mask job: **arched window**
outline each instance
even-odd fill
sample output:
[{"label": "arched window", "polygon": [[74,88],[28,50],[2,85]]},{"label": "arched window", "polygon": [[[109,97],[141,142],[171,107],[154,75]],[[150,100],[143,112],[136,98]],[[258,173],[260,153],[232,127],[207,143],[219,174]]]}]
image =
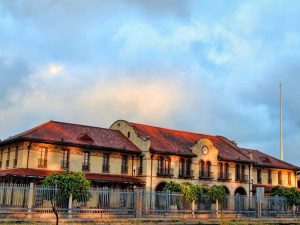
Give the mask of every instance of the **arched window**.
[{"label": "arched window", "polygon": [[192,176],[192,172],[191,167],[192,162],[191,159],[188,159],[186,162],[186,175],[188,176]]},{"label": "arched window", "polygon": [[207,168],[207,177],[210,178],[211,176],[211,163],[209,160],[206,164]]},{"label": "arched window", "polygon": [[246,181],[247,179],[245,175],[245,165],[242,165],[241,168],[241,179],[242,181]]},{"label": "arched window", "polygon": [[168,156],[165,160],[165,166],[166,174],[169,175],[171,174],[171,158],[169,157]]},{"label": "arched window", "polygon": [[220,162],[219,165],[219,178],[223,179],[224,177],[223,165],[224,164]]},{"label": "arched window", "polygon": [[164,164],[163,166],[164,162],[164,159],[161,155],[158,159],[158,172],[157,170],[158,174],[158,175],[162,175],[163,174],[163,170]]},{"label": "arched window", "polygon": [[236,172],[235,170],[236,174],[236,180],[240,180],[240,165],[238,164],[236,164]]},{"label": "arched window", "polygon": [[229,179],[229,165],[227,162],[225,165],[225,178],[228,179]]},{"label": "arched window", "polygon": [[201,160],[200,163],[199,167],[200,167],[199,175],[200,177],[204,177],[205,175],[205,164],[203,160]]},{"label": "arched window", "polygon": [[179,162],[179,176],[184,176],[185,172],[184,174],[185,168],[184,166],[185,162],[185,161],[182,157]]}]

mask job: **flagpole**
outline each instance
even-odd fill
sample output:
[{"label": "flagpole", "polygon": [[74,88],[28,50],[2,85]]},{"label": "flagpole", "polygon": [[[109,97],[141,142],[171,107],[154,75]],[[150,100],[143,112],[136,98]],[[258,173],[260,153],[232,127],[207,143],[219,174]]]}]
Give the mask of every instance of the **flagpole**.
[{"label": "flagpole", "polygon": [[283,160],[284,160],[284,156],[283,141],[283,130],[282,115],[282,84],[280,83],[279,87],[280,85],[280,159]]}]

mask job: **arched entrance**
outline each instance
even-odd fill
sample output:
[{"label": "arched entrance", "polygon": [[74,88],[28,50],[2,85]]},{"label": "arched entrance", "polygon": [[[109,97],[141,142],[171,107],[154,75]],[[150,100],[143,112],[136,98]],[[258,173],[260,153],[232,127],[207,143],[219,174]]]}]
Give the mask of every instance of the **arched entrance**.
[{"label": "arched entrance", "polygon": [[246,196],[247,195],[246,190],[242,187],[238,187],[235,191],[235,195]]},{"label": "arched entrance", "polygon": [[164,193],[162,193],[167,183],[166,182],[162,182],[158,184],[155,189],[155,208],[158,210],[166,210],[168,205],[167,203],[168,199],[167,195]]},{"label": "arched entrance", "polygon": [[155,192],[159,192],[163,191],[165,186],[166,186],[167,183],[166,182],[162,182],[158,184],[155,189]]},{"label": "arched entrance", "polygon": [[226,186],[222,186],[224,189],[227,196],[226,197],[224,201],[222,202],[221,207],[222,210],[229,210],[230,208],[230,191]]},{"label": "arched entrance", "polygon": [[235,210],[238,211],[244,211],[246,209],[247,195],[246,190],[242,187],[238,187],[235,191]]}]

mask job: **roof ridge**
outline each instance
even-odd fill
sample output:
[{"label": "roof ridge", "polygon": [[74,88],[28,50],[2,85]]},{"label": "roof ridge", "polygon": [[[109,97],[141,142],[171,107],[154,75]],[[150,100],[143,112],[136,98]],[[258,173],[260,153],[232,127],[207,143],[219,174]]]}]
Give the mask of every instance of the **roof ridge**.
[{"label": "roof ridge", "polygon": [[48,122],[52,122],[62,124],[72,125],[76,126],[87,127],[100,129],[114,131],[117,131],[112,129],[101,127],[89,125],[80,124],[76,123],[64,122],[52,120]]},{"label": "roof ridge", "polygon": [[163,127],[156,126],[145,124],[132,122],[128,122],[129,124],[134,125],[138,125],[150,127],[155,128],[162,129],[170,131],[180,132],[184,133],[193,134],[207,136],[214,137],[218,137],[215,135],[207,134],[199,133],[183,130],[172,129]]},{"label": "roof ridge", "polygon": [[245,147],[246,150],[255,151],[267,156],[268,157],[270,157],[283,163],[290,165],[294,167],[298,167],[290,163],[283,160],[277,158],[268,154],[263,152],[256,149],[246,149]]}]

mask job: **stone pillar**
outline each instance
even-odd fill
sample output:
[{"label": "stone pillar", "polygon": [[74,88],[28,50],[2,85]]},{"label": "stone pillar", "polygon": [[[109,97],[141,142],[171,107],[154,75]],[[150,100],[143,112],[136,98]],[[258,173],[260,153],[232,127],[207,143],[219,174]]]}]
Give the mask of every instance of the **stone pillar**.
[{"label": "stone pillar", "polygon": [[192,201],[192,217],[195,218],[195,201]]},{"label": "stone pillar", "polygon": [[257,188],[256,189],[256,208],[257,218],[261,218],[262,216],[262,206],[264,195],[264,188],[259,187]]},{"label": "stone pillar", "polygon": [[219,201],[217,198],[216,203],[216,218],[219,218]]},{"label": "stone pillar", "polygon": [[35,183],[31,182],[29,188],[28,201],[27,205],[28,213],[28,218],[30,219],[32,216],[32,211],[33,201],[34,193],[33,195],[34,188],[34,184]]},{"label": "stone pillar", "polygon": [[68,219],[72,219],[72,201],[73,203],[72,193],[69,197],[68,208]]},{"label": "stone pillar", "polygon": [[135,203],[134,201],[135,205],[134,203],[135,211],[135,218],[141,218],[142,216],[142,189],[140,188],[135,188],[134,191],[134,197]]}]

